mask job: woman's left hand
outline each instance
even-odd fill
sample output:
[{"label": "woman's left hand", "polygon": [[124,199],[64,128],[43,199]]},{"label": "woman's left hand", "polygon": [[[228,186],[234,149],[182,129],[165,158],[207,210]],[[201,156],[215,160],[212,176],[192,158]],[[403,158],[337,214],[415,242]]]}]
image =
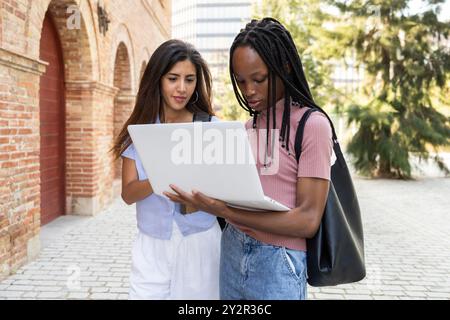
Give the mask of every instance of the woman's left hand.
[{"label": "woman's left hand", "polygon": [[212,198],[208,197],[200,192],[196,191],[192,191],[192,194],[190,194],[173,185],[170,185],[171,189],[176,193],[164,192],[163,194],[167,196],[172,201],[194,207],[199,210],[207,212],[220,217],[224,217],[226,211],[228,207],[225,202]]}]

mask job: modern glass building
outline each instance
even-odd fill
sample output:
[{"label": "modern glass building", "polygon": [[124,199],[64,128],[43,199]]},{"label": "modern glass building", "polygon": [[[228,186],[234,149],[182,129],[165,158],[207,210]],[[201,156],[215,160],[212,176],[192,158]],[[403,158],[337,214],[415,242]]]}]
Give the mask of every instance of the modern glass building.
[{"label": "modern glass building", "polygon": [[222,90],[220,87],[224,74],[228,75],[228,63],[229,49],[234,38],[250,19],[252,11],[252,6],[255,1],[249,0],[172,0],[172,37],[184,40],[189,42],[196,46],[199,51],[208,63],[213,77],[215,95],[220,94]]}]

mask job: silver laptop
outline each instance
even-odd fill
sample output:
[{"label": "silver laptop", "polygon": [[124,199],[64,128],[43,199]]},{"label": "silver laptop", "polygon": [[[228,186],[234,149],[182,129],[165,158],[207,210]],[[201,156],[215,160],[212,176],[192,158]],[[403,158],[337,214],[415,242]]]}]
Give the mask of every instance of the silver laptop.
[{"label": "silver laptop", "polygon": [[230,206],[251,210],[286,211],[290,208],[264,195],[255,162],[255,156],[252,151],[244,124],[236,121],[222,122],[201,122],[166,124],[129,125],[128,130],[153,189],[156,194],[161,195],[165,191],[172,191],[168,185],[173,184],[188,192],[195,190],[199,191],[210,197],[224,201]]}]

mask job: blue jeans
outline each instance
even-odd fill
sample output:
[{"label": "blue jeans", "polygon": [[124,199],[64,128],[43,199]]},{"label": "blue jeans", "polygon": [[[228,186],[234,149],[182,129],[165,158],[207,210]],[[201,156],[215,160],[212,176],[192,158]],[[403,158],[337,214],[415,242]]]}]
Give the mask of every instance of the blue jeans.
[{"label": "blue jeans", "polygon": [[307,291],[307,273],[306,252],[265,244],[245,234],[228,223],[222,235],[220,267],[220,299],[225,300],[306,300]]}]

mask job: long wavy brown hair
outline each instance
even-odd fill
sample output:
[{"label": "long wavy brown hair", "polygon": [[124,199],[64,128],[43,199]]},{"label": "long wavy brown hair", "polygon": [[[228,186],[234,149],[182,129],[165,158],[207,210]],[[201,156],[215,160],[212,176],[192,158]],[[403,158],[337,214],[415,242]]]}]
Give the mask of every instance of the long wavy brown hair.
[{"label": "long wavy brown hair", "polygon": [[140,84],[135,105],[132,113],[115,139],[114,144],[111,150],[117,159],[132,142],[127,129],[128,126],[134,124],[144,124],[155,123],[158,114],[162,119],[164,110],[162,101],[161,86],[161,78],[168,73],[177,62],[188,60],[192,62],[196,69],[196,76],[197,80],[196,87],[197,94],[193,94],[187,104],[186,109],[193,113],[202,111],[214,116],[211,100],[211,89],[212,85],[210,72],[206,63],[197,50],[190,44],[180,40],[173,39],[165,42],[158,47],[152,55],[143,75]]}]

